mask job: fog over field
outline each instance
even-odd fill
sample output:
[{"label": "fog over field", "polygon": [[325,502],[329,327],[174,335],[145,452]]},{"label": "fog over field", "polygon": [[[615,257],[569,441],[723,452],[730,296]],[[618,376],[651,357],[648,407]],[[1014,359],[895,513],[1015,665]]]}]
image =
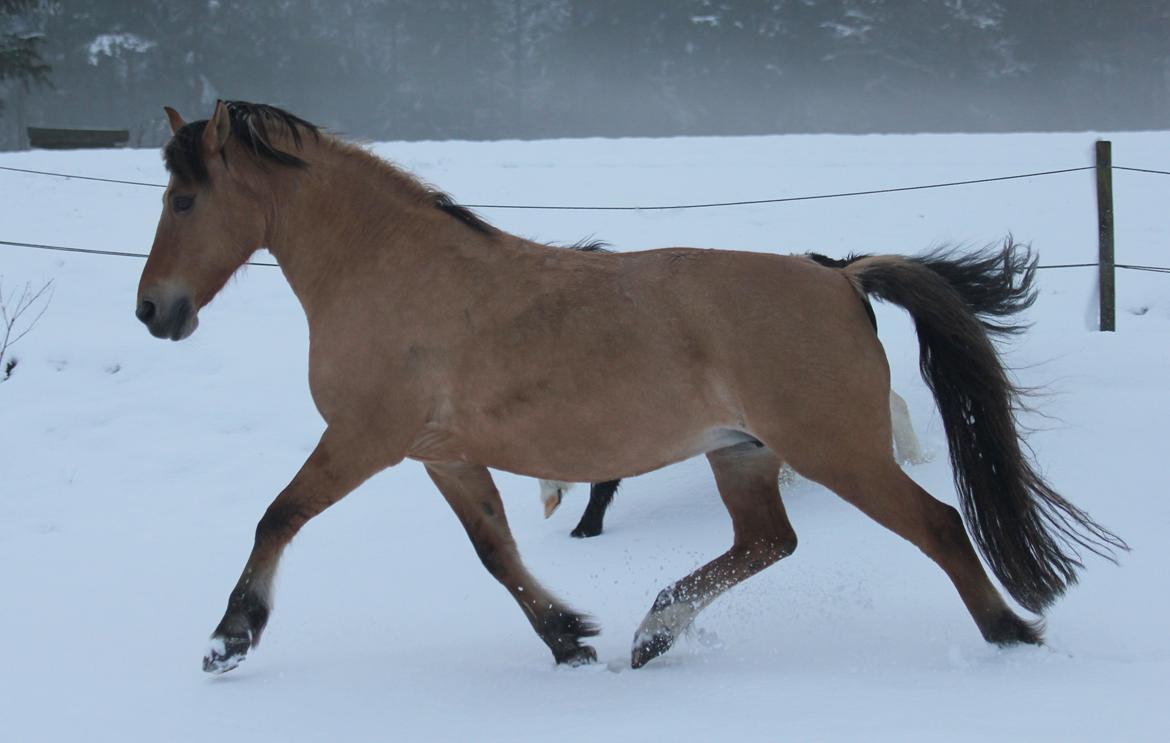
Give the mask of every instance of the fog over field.
[{"label": "fog over field", "polygon": [[167,133],[157,113],[163,103],[206,117],[216,98],[254,100],[290,107],[314,122],[366,139],[523,139],[574,136],[655,136],[808,132],[943,132],[1162,129],[1170,123],[1170,3],[1166,0],[515,0],[266,0],[9,0],[0,5],[0,148],[23,147],[25,126],[128,129],[132,144],[158,145]]}]

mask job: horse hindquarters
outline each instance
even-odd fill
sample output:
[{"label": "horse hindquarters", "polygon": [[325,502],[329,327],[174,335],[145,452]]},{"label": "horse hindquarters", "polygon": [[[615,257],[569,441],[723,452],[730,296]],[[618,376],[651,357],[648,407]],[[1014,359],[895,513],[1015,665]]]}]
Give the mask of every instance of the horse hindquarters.
[{"label": "horse hindquarters", "polygon": [[[883,525],[917,546],[947,573],[986,639],[996,643],[1039,642],[1039,629],[1011,612],[983,570],[957,511],[935,500],[903,473],[892,457],[889,385],[885,357],[859,305],[841,302],[839,288],[819,315],[806,316],[800,336],[788,335],[803,343],[816,335],[815,355],[803,360],[757,354],[739,377],[736,388],[746,416],[746,429],[763,443],[772,462],[727,457],[726,451],[710,455],[721,493],[735,525],[736,541],[732,549],[660,595],[635,640],[634,663],[638,665],[663,652],[700,610],[723,591],[785,555],[773,547],[791,536],[790,548],[795,546],[795,535],[786,519],[760,517],[769,502],[783,514],[774,482],[781,457],[804,477],[821,483]],[[949,316],[966,312],[967,326],[978,323],[958,292],[943,283],[944,289],[936,292],[935,301],[910,310],[917,321],[923,312]],[[895,281],[878,270],[870,274],[875,262],[904,264],[907,258],[863,259],[843,271],[860,289],[874,289],[876,276]],[[765,357],[785,373],[760,374],[758,368]],[[882,285],[882,298],[898,298],[905,289]],[[968,366],[985,369],[987,356],[963,361]],[[992,346],[983,338],[985,348],[1002,374]],[[928,269],[926,282],[944,282]],[[926,348],[923,357],[930,360],[938,348]],[[765,473],[771,487],[758,480]]]}]

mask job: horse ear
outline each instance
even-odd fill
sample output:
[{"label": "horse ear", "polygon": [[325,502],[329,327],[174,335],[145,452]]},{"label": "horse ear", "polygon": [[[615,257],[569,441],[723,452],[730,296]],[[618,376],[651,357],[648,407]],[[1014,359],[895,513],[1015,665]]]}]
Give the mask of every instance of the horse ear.
[{"label": "horse ear", "polygon": [[230,123],[228,109],[222,100],[218,100],[215,109],[205,129],[202,142],[204,151],[208,155],[215,155],[222,150],[230,133]]},{"label": "horse ear", "polygon": [[164,106],[164,110],[168,119],[172,133],[173,134],[177,133],[178,130],[183,127],[186,123],[180,114],[174,109],[168,106]]}]

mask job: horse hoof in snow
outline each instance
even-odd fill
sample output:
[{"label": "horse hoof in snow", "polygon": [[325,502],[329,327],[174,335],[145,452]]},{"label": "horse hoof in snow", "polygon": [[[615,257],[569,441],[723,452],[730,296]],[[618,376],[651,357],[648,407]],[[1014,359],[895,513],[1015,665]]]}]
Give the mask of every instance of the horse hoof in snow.
[{"label": "horse hoof in snow", "polygon": [[655,632],[648,634],[638,633],[631,653],[631,667],[637,669],[666,652],[673,645],[674,639],[672,631],[667,627],[660,627]]},{"label": "horse hoof in snow", "polygon": [[575,667],[589,665],[597,661],[597,655],[596,651],[593,647],[586,645],[581,645],[571,651],[556,658],[557,664]]},{"label": "horse hoof in snow", "polygon": [[569,533],[573,538],[589,538],[599,536],[602,532],[601,524],[580,524]]},{"label": "horse hoof in snow", "polygon": [[235,637],[213,636],[203,658],[203,670],[208,673],[223,674],[236,668],[246,659],[246,655],[251,645],[250,638],[245,636]]}]

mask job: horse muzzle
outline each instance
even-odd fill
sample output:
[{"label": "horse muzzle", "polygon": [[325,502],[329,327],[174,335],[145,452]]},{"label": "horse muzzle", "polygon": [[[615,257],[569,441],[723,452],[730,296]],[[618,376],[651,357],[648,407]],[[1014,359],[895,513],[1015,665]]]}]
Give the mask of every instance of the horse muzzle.
[{"label": "horse muzzle", "polygon": [[135,314],[138,319],[146,325],[150,333],[155,337],[178,341],[189,337],[198,326],[197,312],[190,298],[184,295],[169,297],[162,295],[152,295],[148,293],[140,298]]}]

